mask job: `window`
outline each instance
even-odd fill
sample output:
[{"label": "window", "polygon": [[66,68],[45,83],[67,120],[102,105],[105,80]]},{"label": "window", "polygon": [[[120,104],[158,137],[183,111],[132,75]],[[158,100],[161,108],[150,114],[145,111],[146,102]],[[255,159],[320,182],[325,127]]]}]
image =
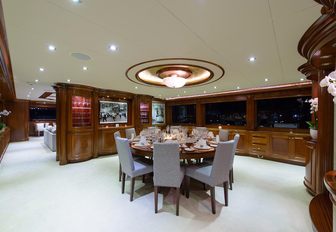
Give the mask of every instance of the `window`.
[{"label": "window", "polygon": [[188,124],[195,124],[196,122],[196,105],[194,104],[192,105],[177,105],[172,107],[172,122],[175,124],[183,123]]},{"label": "window", "polygon": [[205,104],[205,120],[206,124],[220,124],[224,125],[245,126],[246,124],[246,101],[239,101],[237,102],[229,102],[211,103]]},{"label": "window", "polygon": [[310,104],[306,102],[311,97],[292,97],[290,98],[273,99],[261,100],[257,100],[257,123],[258,127],[281,128],[298,128],[303,129],[308,128],[306,121],[311,121]]}]

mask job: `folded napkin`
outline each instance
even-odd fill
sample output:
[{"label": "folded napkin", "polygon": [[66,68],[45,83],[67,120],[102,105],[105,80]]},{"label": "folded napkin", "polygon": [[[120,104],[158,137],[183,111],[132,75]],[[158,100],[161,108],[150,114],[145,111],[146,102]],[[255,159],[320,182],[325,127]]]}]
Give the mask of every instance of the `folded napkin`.
[{"label": "folded napkin", "polygon": [[197,148],[198,147],[206,147],[207,146],[206,141],[207,140],[201,139],[196,143]]},{"label": "folded napkin", "polygon": [[146,137],[144,136],[140,136],[140,139],[138,144],[141,145],[148,145],[147,140],[146,142]]},{"label": "folded napkin", "polygon": [[212,131],[208,132],[208,137],[212,139],[213,137],[214,139],[214,135]]},{"label": "folded napkin", "polygon": [[216,139],[215,140],[217,144],[219,141],[219,135],[216,135]]}]

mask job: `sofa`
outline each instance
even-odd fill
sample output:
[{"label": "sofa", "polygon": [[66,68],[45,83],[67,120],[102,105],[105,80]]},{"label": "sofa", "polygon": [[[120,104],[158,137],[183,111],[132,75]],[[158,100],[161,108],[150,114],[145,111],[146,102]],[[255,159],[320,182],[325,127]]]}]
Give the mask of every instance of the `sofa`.
[{"label": "sofa", "polygon": [[49,147],[50,150],[54,152],[55,150],[56,152],[56,128],[51,126],[44,129],[44,144]]}]

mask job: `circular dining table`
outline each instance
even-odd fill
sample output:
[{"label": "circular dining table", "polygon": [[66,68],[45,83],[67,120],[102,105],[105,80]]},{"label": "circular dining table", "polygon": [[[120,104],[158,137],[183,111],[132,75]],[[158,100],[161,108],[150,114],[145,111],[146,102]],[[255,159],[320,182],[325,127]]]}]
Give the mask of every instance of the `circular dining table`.
[{"label": "circular dining table", "polygon": [[[210,148],[208,149],[199,149],[191,147],[194,149],[191,151],[187,151],[186,148],[182,147],[180,149],[180,159],[184,159],[188,160],[192,159],[211,158],[213,158],[216,150],[215,147],[210,146]],[[145,146],[139,146],[134,143],[131,143],[131,146],[132,154],[135,155],[147,157],[152,157],[153,155],[153,148],[151,145]]]}]

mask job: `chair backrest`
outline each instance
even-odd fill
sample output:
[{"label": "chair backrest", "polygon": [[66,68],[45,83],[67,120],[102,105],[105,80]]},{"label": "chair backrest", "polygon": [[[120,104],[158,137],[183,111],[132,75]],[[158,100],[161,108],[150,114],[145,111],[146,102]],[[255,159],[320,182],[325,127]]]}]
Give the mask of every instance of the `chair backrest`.
[{"label": "chair backrest", "polygon": [[228,180],[229,176],[229,172],[231,169],[233,165],[234,151],[234,140],[229,140],[231,141],[221,142],[218,143],[215,155],[212,166],[212,168],[210,176],[212,179],[215,185],[220,184]]},{"label": "chair backrest", "polygon": [[234,154],[236,151],[239,140],[240,136],[239,134],[235,134],[234,139]]},{"label": "chair backrest", "polygon": [[154,183],[154,186],[179,187],[180,185],[180,163],[179,144],[175,142],[173,143],[154,143],[153,158],[153,169],[154,175],[153,179]]},{"label": "chair backrest", "polygon": [[116,131],[114,134],[114,138],[116,141],[116,137],[121,137],[120,132],[121,131]]},{"label": "chair backrest", "polygon": [[219,132],[219,139],[221,142],[228,141],[229,131],[230,130],[220,129]]},{"label": "chair backrest", "polygon": [[132,135],[133,133],[135,138],[136,134],[135,128],[129,128],[125,130],[126,136],[127,139],[131,139],[132,137]]},{"label": "chair backrest", "polygon": [[234,139],[233,157],[232,166],[233,166],[234,161],[234,157],[236,153],[237,146],[239,141],[240,135],[239,134],[235,134],[233,141]]},{"label": "chair backrest", "polygon": [[43,131],[44,129],[44,123],[36,123],[36,130],[39,131]]},{"label": "chair backrest", "polygon": [[127,175],[131,175],[134,169],[134,163],[132,155],[130,148],[129,142],[127,138],[116,137],[116,145],[118,153],[119,161],[121,165],[123,172],[127,174]]}]

